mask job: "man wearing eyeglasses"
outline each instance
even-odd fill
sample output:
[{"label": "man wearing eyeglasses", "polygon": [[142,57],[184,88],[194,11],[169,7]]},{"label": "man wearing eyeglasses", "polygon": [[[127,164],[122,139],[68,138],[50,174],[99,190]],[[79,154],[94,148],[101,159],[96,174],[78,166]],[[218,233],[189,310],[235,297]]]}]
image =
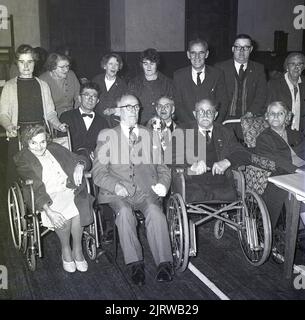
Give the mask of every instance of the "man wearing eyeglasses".
[{"label": "man wearing eyeglasses", "polygon": [[118,229],[119,238],[124,257],[125,263],[130,266],[131,278],[134,284],[142,286],[145,282],[145,270],[142,249],[137,233],[137,219],[133,211],[138,210],[142,212],[144,216],[148,243],[157,266],[156,281],[172,281],[172,253],[166,219],[162,209],[162,202],[168,191],[171,179],[170,171],[166,165],[154,163],[152,155],[153,151],[151,131],[138,124],[140,106],[137,98],[127,92],[118,100],[115,112],[120,118],[120,125],[114,128],[101,131],[98,138],[92,173],[94,182],[99,188],[99,203],[108,203],[115,214],[115,222]]},{"label": "man wearing eyeglasses", "polygon": [[254,115],[263,115],[265,110],[265,104],[267,92],[266,76],[265,75],[264,66],[258,63],[249,60],[253,47],[251,37],[245,34],[236,35],[236,38],[232,47],[233,58],[215,65],[224,72],[227,92],[229,100],[229,105],[225,119],[235,118],[239,118],[245,115],[249,116]]},{"label": "man wearing eyeglasses", "polygon": [[70,135],[71,137],[72,151],[76,153],[85,155],[93,160],[93,151],[95,150],[97,138],[99,133],[102,129],[108,128],[108,124],[106,120],[96,113],[95,113],[94,109],[99,101],[98,97],[99,95],[99,88],[97,84],[93,82],[87,82],[81,85],[80,92],[78,99],[80,103],[80,108],[70,110],[63,113],[60,118],[63,121],[69,126]]},{"label": "man wearing eyeglasses", "polygon": [[176,115],[179,122],[184,123],[194,120],[192,111],[196,102],[204,98],[210,98],[216,101],[219,114],[217,121],[222,122],[227,111],[228,100],[225,85],[223,72],[220,70],[205,64],[205,62],[209,54],[208,45],[206,41],[199,39],[189,41],[187,56],[191,63],[191,66],[177,70],[174,74],[174,97],[176,109]]}]

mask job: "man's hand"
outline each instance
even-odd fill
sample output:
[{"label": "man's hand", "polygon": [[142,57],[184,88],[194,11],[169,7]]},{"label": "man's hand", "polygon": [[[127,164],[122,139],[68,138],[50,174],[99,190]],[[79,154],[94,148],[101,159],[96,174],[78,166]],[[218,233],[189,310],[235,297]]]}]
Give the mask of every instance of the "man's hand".
[{"label": "man's hand", "polygon": [[115,186],[115,191],[114,189],[115,194],[122,197],[126,197],[130,195],[129,194],[125,186],[119,183],[118,182]]},{"label": "man's hand", "polygon": [[75,185],[78,186],[80,186],[82,182],[84,167],[84,166],[85,165],[78,163],[75,168],[74,171],[73,176]]},{"label": "man's hand", "polygon": [[6,130],[7,130],[7,134],[8,138],[12,138],[17,136],[17,130],[21,127],[19,126],[9,125]]},{"label": "man's hand", "polygon": [[59,131],[63,132],[67,132],[67,124],[65,123],[61,123],[59,127],[58,126]]},{"label": "man's hand", "polygon": [[200,175],[207,172],[209,168],[207,167],[205,162],[203,160],[199,160],[201,161],[196,162],[191,166],[190,170],[194,171],[197,175]]},{"label": "man's hand", "polygon": [[226,169],[230,167],[231,165],[230,161],[226,159],[219,161],[214,163],[212,169],[212,173],[213,175],[217,174],[222,175],[226,170]]},{"label": "man's hand", "polygon": [[165,197],[167,193],[166,187],[162,184],[161,183],[157,183],[156,185],[151,186],[152,190],[160,197]]}]

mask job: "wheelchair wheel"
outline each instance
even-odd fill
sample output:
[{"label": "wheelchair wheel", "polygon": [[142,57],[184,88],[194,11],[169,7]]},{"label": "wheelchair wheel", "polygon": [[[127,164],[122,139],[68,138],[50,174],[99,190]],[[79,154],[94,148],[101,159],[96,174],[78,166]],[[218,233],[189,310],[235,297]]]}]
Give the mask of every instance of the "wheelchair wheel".
[{"label": "wheelchair wheel", "polygon": [[249,190],[245,193],[244,202],[241,219],[241,225],[238,232],[241,247],[248,261],[253,265],[258,266],[263,264],[269,256],[271,247],[271,225],[268,211],[264,202],[255,192]]},{"label": "wheelchair wheel", "polygon": [[182,273],[186,268],[188,264],[189,254],[189,230],[188,219],[186,210],[184,202],[180,194],[175,194],[170,197],[167,206],[167,217],[169,232],[171,243],[173,255],[173,264],[176,270]]},{"label": "wheelchair wheel", "polygon": [[97,251],[96,242],[95,238],[91,235],[90,234],[85,236],[85,248],[87,255],[91,261],[96,259]]},{"label": "wheelchair wheel", "polygon": [[25,253],[27,248],[27,222],[25,218],[25,210],[22,193],[18,184],[14,183],[12,187],[9,188],[8,193],[8,209],[10,225],[11,233],[13,241],[15,248],[19,250],[22,249],[23,253]]},{"label": "wheelchair wheel", "polygon": [[36,270],[36,258],[35,249],[31,246],[26,249],[26,260],[27,266],[31,272]]},{"label": "wheelchair wheel", "polygon": [[223,221],[219,220],[218,219],[215,223],[214,228],[214,234],[215,238],[219,240],[220,239],[222,238],[224,233],[225,227],[225,223]]}]

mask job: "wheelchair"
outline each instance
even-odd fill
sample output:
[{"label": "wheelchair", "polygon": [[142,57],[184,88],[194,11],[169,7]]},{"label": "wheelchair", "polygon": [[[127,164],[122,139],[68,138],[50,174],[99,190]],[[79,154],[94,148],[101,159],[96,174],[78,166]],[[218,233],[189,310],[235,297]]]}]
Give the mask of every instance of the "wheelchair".
[{"label": "wheelchair", "polygon": [[[42,258],[43,254],[42,243],[42,237],[49,233],[50,229],[43,226],[41,220],[40,213],[35,207],[35,197],[33,189],[33,180],[28,180],[24,181],[21,178],[10,186],[7,197],[10,228],[14,247],[25,255],[25,259],[27,266],[30,271],[35,271],[37,266],[37,257]],[[99,232],[101,224],[99,212],[94,205],[92,209],[94,223],[84,228],[83,237],[83,245],[86,253],[90,260],[95,260],[97,249],[100,245],[100,236]],[[57,138],[53,129],[49,130],[53,141],[66,147],[71,151],[71,140],[69,131],[67,127],[67,136]],[[91,173],[85,173],[85,179],[88,193],[94,196],[89,179]],[[19,149],[21,149],[20,137],[18,134],[19,145]]]},{"label": "wheelchair", "polygon": [[266,206],[260,195],[246,184],[246,167],[242,166],[237,169],[232,169],[232,173],[237,196],[236,201],[216,201],[188,202],[186,195],[187,182],[185,178],[183,169],[177,168],[172,170],[172,180],[171,193],[167,203],[167,208],[166,212],[173,255],[173,263],[175,268],[178,272],[182,272],[188,267],[189,257],[197,256],[196,227],[214,219],[214,235],[216,239],[222,239],[226,226],[229,226],[236,230],[243,254],[249,263],[255,266],[260,266],[268,259],[271,250],[272,236],[271,225],[268,211]]}]

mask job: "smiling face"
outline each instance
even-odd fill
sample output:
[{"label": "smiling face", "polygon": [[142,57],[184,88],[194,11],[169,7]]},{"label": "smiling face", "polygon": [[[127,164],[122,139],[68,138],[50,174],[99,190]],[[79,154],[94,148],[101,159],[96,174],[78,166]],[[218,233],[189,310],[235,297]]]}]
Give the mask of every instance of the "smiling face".
[{"label": "smiling face", "polygon": [[119,61],[114,57],[110,57],[110,58],[106,64],[103,67],[105,71],[107,76],[111,79],[115,78],[117,73],[119,70]]},{"label": "smiling face", "polygon": [[70,68],[70,64],[68,60],[59,60],[57,63],[56,68],[52,71],[58,79],[64,79],[66,78]]},{"label": "smiling face", "polygon": [[44,133],[39,133],[31,139],[29,140],[28,145],[28,149],[35,155],[40,156],[44,155],[45,152],[47,147],[47,143],[46,134]]},{"label": "smiling face", "polygon": [[239,63],[241,64],[245,64],[248,62],[250,54],[252,51],[253,47],[252,47],[250,39],[242,38],[236,40],[232,48],[233,56],[234,60]]},{"label": "smiling face", "polygon": [[292,56],[287,62],[287,68],[288,76],[291,80],[297,82],[301,74],[304,69],[304,61],[302,58],[302,56]]},{"label": "smiling face", "polygon": [[202,43],[196,43],[191,46],[189,51],[187,51],[187,56],[188,58],[191,62],[192,66],[196,71],[200,71],[204,68],[205,64],[205,61],[208,56],[209,52],[203,45]]},{"label": "smiling face", "polygon": [[22,78],[31,78],[33,74],[35,63],[33,57],[31,53],[23,53],[25,54],[20,54],[20,55],[17,61],[17,65],[19,73],[19,77]]},{"label": "smiling face", "polygon": [[99,101],[98,97],[98,93],[95,89],[85,88],[84,88],[82,92],[79,96],[79,100],[81,105],[82,110],[85,112],[90,112],[94,109],[96,105]]}]

